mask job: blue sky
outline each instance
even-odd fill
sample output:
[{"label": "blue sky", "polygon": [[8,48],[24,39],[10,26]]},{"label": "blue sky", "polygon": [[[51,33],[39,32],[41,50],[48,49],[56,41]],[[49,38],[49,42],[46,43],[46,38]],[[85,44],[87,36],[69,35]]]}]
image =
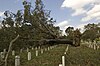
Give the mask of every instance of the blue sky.
[{"label": "blue sky", "polygon": [[[89,23],[100,23],[100,0],[42,0],[45,5],[45,9],[50,10],[51,10],[51,17],[53,17],[57,22],[56,21],[55,26],[60,26],[61,29],[64,30],[69,26],[72,26],[76,28],[83,28],[83,26]],[[13,12],[15,12],[19,9],[23,9],[22,1],[24,0],[0,0],[0,17],[4,16],[3,15],[3,12],[7,10],[9,10]],[[26,1],[31,1],[33,4],[31,5],[34,5],[34,2],[36,0],[28,0]]]}]

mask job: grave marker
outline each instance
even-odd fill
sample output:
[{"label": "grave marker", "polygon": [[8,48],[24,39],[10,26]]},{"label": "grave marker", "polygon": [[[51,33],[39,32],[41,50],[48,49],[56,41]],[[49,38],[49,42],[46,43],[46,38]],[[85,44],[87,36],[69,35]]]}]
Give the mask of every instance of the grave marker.
[{"label": "grave marker", "polygon": [[29,52],[29,48],[27,48],[27,52]]},{"label": "grave marker", "polygon": [[31,52],[28,52],[28,61],[31,60]]},{"label": "grave marker", "polygon": [[62,56],[62,66],[65,66],[65,56]]},{"label": "grave marker", "polygon": [[41,54],[43,54],[43,49],[41,49]]},{"label": "grave marker", "polygon": [[20,56],[15,56],[15,66],[20,66]]},{"label": "grave marker", "polygon": [[15,51],[13,49],[12,54],[13,55],[15,55]]},{"label": "grave marker", "polygon": [[38,56],[38,50],[36,50],[36,56]]},{"label": "grave marker", "polygon": [[59,66],[62,66],[62,64],[59,64]]}]

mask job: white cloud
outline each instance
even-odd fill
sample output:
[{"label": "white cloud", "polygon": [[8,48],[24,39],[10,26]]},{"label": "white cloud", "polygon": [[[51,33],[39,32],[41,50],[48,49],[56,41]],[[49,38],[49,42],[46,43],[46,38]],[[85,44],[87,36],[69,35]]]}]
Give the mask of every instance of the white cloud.
[{"label": "white cloud", "polygon": [[63,22],[59,22],[58,24],[55,24],[55,26],[66,27],[64,26],[68,25],[68,21],[61,21]]},{"label": "white cloud", "polygon": [[76,9],[74,13],[73,12],[72,16],[76,16],[82,14],[86,12],[83,8],[79,8],[81,9]]},{"label": "white cloud", "polygon": [[94,0],[65,0],[62,5],[61,7],[72,8],[73,11],[74,9],[74,13],[71,15],[74,16],[79,15],[85,13],[86,11],[84,8],[85,6],[89,4],[94,2]]},{"label": "white cloud", "polygon": [[4,12],[0,12],[0,16],[1,18],[4,14]]},{"label": "white cloud", "polygon": [[68,26],[68,22],[69,23],[66,19],[65,21],[59,22],[55,24],[55,26],[59,26],[61,30],[63,30],[62,34],[63,33],[64,36],[65,34],[65,27]]},{"label": "white cloud", "polygon": [[56,24],[55,25],[55,26],[59,26],[61,30],[63,30],[62,34],[65,35],[65,32],[66,28],[70,27],[69,26],[73,27],[71,26],[73,25],[69,25],[69,21],[65,20],[65,21],[60,22]]},{"label": "white cloud", "polygon": [[82,30],[79,31],[84,32],[84,26],[88,24],[89,23],[84,23],[86,24],[81,24],[77,26],[75,27]]},{"label": "white cloud", "polygon": [[100,19],[100,5],[94,5],[94,7],[86,13],[86,17],[83,18],[82,21],[88,21],[94,18],[96,18],[96,20]]},{"label": "white cloud", "polygon": [[[75,11],[71,14],[73,16],[83,15],[84,14],[85,17],[82,18],[81,21],[85,22],[85,21],[88,21],[91,20],[95,18],[95,20],[100,20],[100,0],[64,0],[63,4],[61,5],[61,7],[70,8]],[[92,7],[91,6],[92,6]],[[91,7],[91,8],[90,7]]]}]

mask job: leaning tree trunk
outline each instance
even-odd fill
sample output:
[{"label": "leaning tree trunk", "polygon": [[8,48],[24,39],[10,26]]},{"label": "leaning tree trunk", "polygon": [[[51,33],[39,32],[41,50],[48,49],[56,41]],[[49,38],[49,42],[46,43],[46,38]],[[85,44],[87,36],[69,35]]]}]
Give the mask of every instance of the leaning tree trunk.
[{"label": "leaning tree trunk", "polygon": [[11,41],[9,46],[8,51],[7,53],[4,61],[5,61],[5,66],[7,66],[7,61],[9,54],[10,53],[13,42],[15,42],[19,37],[19,35],[17,35],[16,38],[15,38]]}]

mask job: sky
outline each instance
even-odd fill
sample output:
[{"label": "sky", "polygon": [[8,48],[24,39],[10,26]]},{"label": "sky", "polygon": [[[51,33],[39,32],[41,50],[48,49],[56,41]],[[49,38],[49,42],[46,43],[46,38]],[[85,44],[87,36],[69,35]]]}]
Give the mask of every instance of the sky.
[{"label": "sky", "polygon": [[[59,26],[63,32],[64,34],[64,30],[69,26],[76,27],[74,28],[79,28],[83,29],[83,26],[89,23],[100,23],[100,0],[42,0],[45,6],[46,11],[47,10],[51,10],[51,15],[49,15],[55,19],[53,20],[56,20],[55,26]],[[24,0],[0,0],[0,17],[4,17],[3,16],[4,11],[9,10],[12,12],[16,13],[17,10],[23,9],[22,1]],[[34,5],[34,1],[36,0],[28,0],[26,1],[31,1],[32,3],[32,5]]]}]

